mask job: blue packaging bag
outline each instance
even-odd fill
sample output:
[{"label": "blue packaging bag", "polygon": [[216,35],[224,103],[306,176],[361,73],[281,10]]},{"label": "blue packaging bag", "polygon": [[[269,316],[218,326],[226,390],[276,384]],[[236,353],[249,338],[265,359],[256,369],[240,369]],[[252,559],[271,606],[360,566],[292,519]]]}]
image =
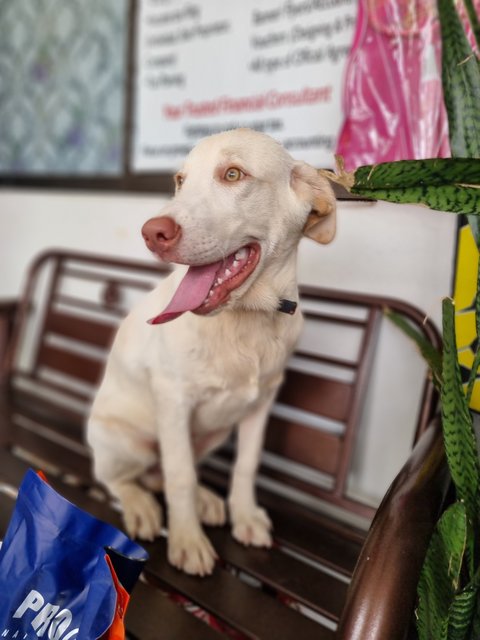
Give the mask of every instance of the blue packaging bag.
[{"label": "blue packaging bag", "polygon": [[108,632],[116,615],[117,595],[112,569],[124,589],[129,592],[136,581],[148,557],[146,551],[117,529],[99,520],[78,508],[61,496],[31,469],[24,477],[0,553],[0,638],[16,638],[20,640],[36,640],[41,637],[50,640],[95,640]]}]

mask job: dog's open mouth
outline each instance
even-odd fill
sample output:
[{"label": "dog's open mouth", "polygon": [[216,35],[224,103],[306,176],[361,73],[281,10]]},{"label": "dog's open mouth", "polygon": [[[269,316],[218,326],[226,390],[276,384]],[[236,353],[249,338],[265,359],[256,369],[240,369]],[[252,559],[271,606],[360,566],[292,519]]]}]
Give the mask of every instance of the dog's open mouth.
[{"label": "dog's open mouth", "polygon": [[198,266],[190,266],[167,307],[157,316],[149,320],[149,324],[161,324],[174,319],[187,311],[203,315],[210,313],[228,301],[230,293],[241,285],[255,269],[260,258],[260,248],[258,244],[254,243],[243,246],[223,260],[210,264]]}]

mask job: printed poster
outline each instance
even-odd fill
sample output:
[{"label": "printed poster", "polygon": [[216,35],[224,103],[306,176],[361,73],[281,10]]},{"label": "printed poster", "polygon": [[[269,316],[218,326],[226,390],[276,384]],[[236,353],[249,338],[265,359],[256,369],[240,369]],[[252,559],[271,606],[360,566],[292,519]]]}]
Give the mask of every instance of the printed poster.
[{"label": "printed poster", "polygon": [[353,36],[357,4],[356,0],[244,0],[234,3],[217,0],[178,3],[174,0],[139,0],[136,36],[136,65],[132,170],[139,172],[177,170],[187,152],[203,137],[223,130],[245,126],[266,132],[280,141],[293,155],[317,166],[332,167],[336,138],[342,122],[341,98],[343,71]]}]

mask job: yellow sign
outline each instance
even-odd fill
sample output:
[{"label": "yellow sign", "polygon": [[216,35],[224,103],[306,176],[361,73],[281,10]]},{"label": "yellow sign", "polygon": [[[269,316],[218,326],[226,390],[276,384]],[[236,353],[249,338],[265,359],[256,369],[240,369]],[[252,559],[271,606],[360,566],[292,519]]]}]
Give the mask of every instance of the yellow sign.
[{"label": "yellow sign", "polygon": [[[475,299],[477,287],[477,280],[479,253],[471,227],[467,222],[459,231],[458,249],[454,297],[456,312],[455,320],[458,355],[462,374],[462,378],[466,386],[474,361],[474,354],[477,344],[475,305]],[[480,378],[478,371],[473,391],[470,407],[476,411],[480,411]]]}]

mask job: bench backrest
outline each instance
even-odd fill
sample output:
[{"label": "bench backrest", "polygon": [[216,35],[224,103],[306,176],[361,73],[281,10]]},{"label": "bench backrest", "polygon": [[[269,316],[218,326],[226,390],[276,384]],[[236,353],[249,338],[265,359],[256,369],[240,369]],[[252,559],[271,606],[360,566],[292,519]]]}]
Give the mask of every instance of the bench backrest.
[{"label": "bench backrest", "polygon": [[[84,426],[90,403],[101,376],[106,356],[118,323],[136,300],[168,274],[168,269],[157,264],[118,260],[69,252],[56,251],[44,255],[32,266],[15,333],[11,375],[12,425],[11,439],[14,445],[49,462],[55,468],[86,478],[90,475],[90,455],[84,441]],[[437,330],[416,309],[399,301],[309,287],[301,287],[301,304],[305,317],[305,328],[295,354],[290,361],[285,381],[273,410],[267,434],[261,472],[263,483],[275,489],[289,487],[295,500],[299,493],[329,501],[338,506],[368,517],[373,513],[372,507],[349,495],[348,484],[356,435],[368,395],[378,340],[386,306],[402,314],[433,341],[438,343]],[[432,384],[425,373],[416,429],[417,435],[424,429],[431,415],[435,401]],[[207,463],[227,472],[233,452],[228,446]]]},{"label": "bench backrest", "polygon": [[46,460],[51,464],[88,479],[91,469],[90,454],[84,440],[84,428],[90,405],[102,374],[106,358],[118,324],[139,297],[151,290],[169,271],[159,264],[119,260],[70,252],[55,251],[41,255],[30,270],[14,333],[11,369],[12,429],[11,437],[15,445]]}]

